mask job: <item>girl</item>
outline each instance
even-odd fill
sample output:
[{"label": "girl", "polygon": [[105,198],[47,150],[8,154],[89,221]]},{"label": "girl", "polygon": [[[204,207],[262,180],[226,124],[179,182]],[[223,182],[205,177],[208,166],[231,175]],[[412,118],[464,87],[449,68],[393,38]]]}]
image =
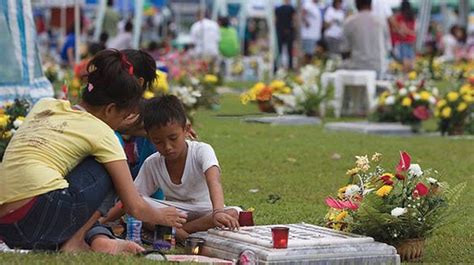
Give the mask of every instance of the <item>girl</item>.
[{"label": "girl", "polygon": [[415,14],[411,7],[410,1],[404,0],[401,4],[400,10],[395,16],[395,21],[396,21],[392,38],[394,45],[397,58],[399,60],[403,63],[403,67],[405,74],[413,70],[415,58],[415,44],[416,40],[415,23]]},{"label": "girl", "polygon": [[143,89],[134,75],[134,69],[123,53],[115,50],[105,50],[98,53],[88,65],[88,85],[83,89],[82,100],[78,105],[72,106],[66,101],[51,99],[42,99],[33,108],[9,144],[3,162],[0,166],[0,237],[9,247],[31,249],[61,250],[70,252],[89,249],[105,253],[139,252],[144,250],[138,245],[131,242],[112,239],[105,235],[96,233],[85,242],[86,233],[93,227],[101,214],[105,214],[113,204],[111,193],[115,189],[124,205],[124,210],[129,214],[143,221],[181,228],[187,217],[173,208],[157,209],[152,208],[140,197],[133,184],[127,164],[125,154],[112,130],[119,128],[123,121],[134,112],[143,93]]}]

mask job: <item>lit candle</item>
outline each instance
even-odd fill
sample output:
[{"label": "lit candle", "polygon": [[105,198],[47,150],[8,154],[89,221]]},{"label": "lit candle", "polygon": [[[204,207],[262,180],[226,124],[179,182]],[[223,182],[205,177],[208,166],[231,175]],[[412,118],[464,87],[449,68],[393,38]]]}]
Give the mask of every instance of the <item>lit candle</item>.
[{"label": "lit candle", "polygon": [[192,249],[192,254],[196,254],[195,255],[199,254],[199,246],[197,246]]}]

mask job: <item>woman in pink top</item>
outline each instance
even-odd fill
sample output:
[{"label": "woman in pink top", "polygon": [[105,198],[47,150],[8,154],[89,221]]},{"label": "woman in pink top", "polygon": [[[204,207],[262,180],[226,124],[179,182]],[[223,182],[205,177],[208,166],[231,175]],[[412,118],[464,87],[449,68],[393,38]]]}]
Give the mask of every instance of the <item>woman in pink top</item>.
[{"label": "woman in pink top", "polygon": [[415,44],[416,40],[415,23],[415,14],[411,7],[411,3],[407,0],[403,0],[401,4],[400,10],[395,16],[395,20],[396,22],[393,28],[392,36],[392,40],[394,44],[396,57],[403,63],[403,68],[405,72],[410,72],[413,68],[415,57]]}]

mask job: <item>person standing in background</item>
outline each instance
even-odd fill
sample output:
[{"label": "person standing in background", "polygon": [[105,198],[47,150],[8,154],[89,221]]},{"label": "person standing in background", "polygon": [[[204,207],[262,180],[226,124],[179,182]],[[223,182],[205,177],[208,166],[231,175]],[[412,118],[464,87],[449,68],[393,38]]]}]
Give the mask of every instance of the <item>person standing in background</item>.
[{"label": "person standing in background", "polygon": [[198,21],[194,23],[191,27],[190,33],[192,41],[194,45],[194,55],[198,57],[203,57],[208,59],[215,58],[219,55],[219,49],[218,49],[220,38],[220,32],[219,25],[214,21],[209,19],[207,15],[203,9],[198,12]]},{"label": "person standing in background", "polygon": [[120,16],[118,12],[113,8],[114,2],[113,0],[108,0],[107,3],[107,7],[105,11],[103,23],[103,29],[102,31],[108,34],[109,38],[114,38],[118,33],[118,25],[120,20]]},{"label": "person standing in background", "polygon": [[409,72],[413,69],[415,57],[415,44],[416,40],[415,23],[415,15],[408,0],[403,0],[401,4],[400,11],[396,14],[394,18],[395,22],[393,29],[392,42],[393,40],[395,54],[398,60],[400,60],[403,64],[403,69],[405,73]]},{"label": "person standing in background", "polygon": [[283,5],[276,8],[275,13],[276,26],[276,30],[278,45],[278,56],[275,62],[275,71],[277,70],[278,66],[283,50],[283,45],[285,45],[287,49],[288,57],[288,69],[293,70],[293,43],[295,39],[294,19],[296,12],[293,6],[291,5],[290,0],[285,0]]},{"label": "person standing in background", "polygon": [[342,41],[342,27],[344,20],[345,16],[344,12],[342,8],[342,0],[334,0],[332,5],[327,10],[324,16],[325,28],[326,28],[325,33],[325,40],[327,44],[329,52],[332,54],[340,54],[340,45]]},{"label": "person standing in background", "polygon": [[322,25],[323,23],[322,18],[321,11],[318,5],[318,0],[307,0],[304,5],[302,11],[302,23],[301,30],[302,48],[305,55],[304,64],[309,64],[312,60],[315,52],[315,48],[317,43],[321,38]]}]

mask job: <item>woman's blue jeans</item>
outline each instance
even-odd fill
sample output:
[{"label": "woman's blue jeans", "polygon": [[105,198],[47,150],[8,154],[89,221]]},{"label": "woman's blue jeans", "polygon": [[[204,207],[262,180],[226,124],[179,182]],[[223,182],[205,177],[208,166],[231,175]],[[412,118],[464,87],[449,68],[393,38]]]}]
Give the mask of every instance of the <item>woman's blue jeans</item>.
[{"label": "woman's blue jeans", "polygon": [[0,224],[0,237],[9,247],[14,248],[46,250],[58,250],[62,244],[72,237],[92,216],[95,211],[99,210],[102,214],[106,214],[111,207],[113,207],[115,195],[111,179],[105,168],[92,157],[88,157],[79,164],[65,177],[69,184],[69,188],[52,191],[38,196],[37,200],[24,218],[17,222],[9,224]]}]

